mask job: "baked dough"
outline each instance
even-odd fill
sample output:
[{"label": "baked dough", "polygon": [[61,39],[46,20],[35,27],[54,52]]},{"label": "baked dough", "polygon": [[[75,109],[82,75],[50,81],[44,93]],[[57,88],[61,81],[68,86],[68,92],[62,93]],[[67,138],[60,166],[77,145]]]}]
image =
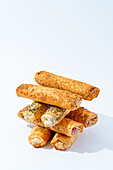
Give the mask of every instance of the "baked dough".
[{"label": "baked dough", "polygon": [[98,96],[100,89],[91,85],[90,85],[86,83],[75,80],[70,79],[65,77],[59,76],[45,71],[41,71],[36,73],[34,78],[37,83],[44,86],[49,87],[56,88],[61,90],[65,90],[75,94],[81,95],[84,98],[82,99],[88,100],[90,101]]},{"label": "baked dough", "polygon": [[[56,132],[61,133],[68,136],[71,136],[75,134],[79,134],[79,133],[83,132],[83,127],[84,127],[82,123],[77,122],[68,118],[63,118],[59,123],[51,127],[48,127],[48,129],[49,129]],[[42,118],[40,117],[42,116],[38,117],[38,121],[37,119],[32,122],[33,124],[43,127],[45,127],[43,123],[40,118]],[[23,114],[23,113],[26,108],[25,106],[25,108],[18,112],[18,116],[23,119],[25,120]],[[28,118],[30,121],[30,118],[28,114]],[[27,119],[26,120],[28,123]]]},{"label": "baked dough", "polygon": [[70,110],[59,108],[61,107],[54,106],[50,106],[52,107],[49,107],[46,111],[41,117],[42,122],[43,122],[46,127],[50,127],[55,125],[61,121],[70,111]]},{"label": "baked dough", "polygon": [[84,108],[85,107],[81,107],[77,109],[78,110],[72,111],[66,116],[66,117],[75,121],[82,123],[86,128],[91,126],[95,124],[98,120],[98,115],[97,114],[90,111]]},{"label": "baked dough", "polygon": [[69,110],[73,110],[77,109],[80,105],[82,101],[82,97],[76,94],[73,94],[69,92],[57,89],[46,87],[41,86],[39,85],[25,84],[21,84],[16,90],[17,96],[22,97],[23,97],[34,100],[35,101],[36,101],[48,104],[53,105],[64,108]]},{"label": "baked dough", "polygon": [[67,150],[76,140],[78,136],[79,135],[74,134],[76,135],[71,136],[67,136],[57,133],[56,133],[50,143],[55,149],[60,150]]},{"label": "baked dough", "polygon": [[35,120],[36,122],[36,120],[40,122],[41,121],[41,117],[50,106],[46,104],[42,103],[40,103],[35,101],[30,105],[26,106],[25,108],[20,111],[19,115],[23,114],[22,115],[22,118],[25,118],[23,119],[30,123],[34,123]]},{"label": "baked dough", "polygon": [[49,129],[37,126],[35,126],[34,128],[33,126],[30,136],[28,138],[29,143],[34,147],[37,148],[44,146],[48,141],[49,139],[52,135],[52,133]]},{"label": "baked dough", "polygon": [[82,133],[83,131],[83,127],[84,127],[82,123],[77,122],[67,118],[62,119],[57,125],[56,123],[56,125],[49,128],[50,129],[56,132],[61,133],[68,136],[73,136],[71,135]]}]

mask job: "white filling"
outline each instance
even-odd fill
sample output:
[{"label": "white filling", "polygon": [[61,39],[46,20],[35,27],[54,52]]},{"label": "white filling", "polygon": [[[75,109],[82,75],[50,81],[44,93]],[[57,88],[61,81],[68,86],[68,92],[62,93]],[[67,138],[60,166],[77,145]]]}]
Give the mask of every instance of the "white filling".
[{"label": "white filling", "polygon": [[54,118],[50,115],[43,115],[41,118],[42,121],[46,127],[50,127],[54,125],[55,123],[55,122]]},{"label": "white filling", "polygon": [[43,141],[43,139],[41,138],[36,138],[36,137],[32,139],[31,138],[30,143],[33,144],[38,145],[42,143]]},{"label": "white filling", "polygon": [[65,144],[63,144],[63,143],[59,141],[60,142],[55,143],[55,145],[58,149],[62,149],[62,150],[66,148]]},{"label": "white filling", "polygon": [[34,122],[34,115],[29,112],[25,112],[23,113],[24,117],[24,118],[27,122],[32,123]]}]

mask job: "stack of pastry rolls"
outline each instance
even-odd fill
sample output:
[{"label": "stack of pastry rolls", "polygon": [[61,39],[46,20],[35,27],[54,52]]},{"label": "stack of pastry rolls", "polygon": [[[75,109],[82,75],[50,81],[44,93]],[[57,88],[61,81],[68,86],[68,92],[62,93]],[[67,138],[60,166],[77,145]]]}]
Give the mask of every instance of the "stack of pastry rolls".
[{"label": "stack of pastry rolls", "polygon": [[78,134],[83,132],[83,128],[89,127],[93,125],[97,122],[98,118],[97,114],[94,113],[80,106],[83,98],[90,101],[98,96],[99,92],[99,88],[93,86],[76,80],[74,80],[60,76],[55,75],[51,73],[45,71],[41,71],[36,73],[34,78],[38,85],[26,84],[21,84],[16,90],[17,96],[27,98],[33,100],[32,104],[28,105],[18,112],[18,116],[29,123],[33,123],[35,125],[32,130],[28,138],[29,143],[34,147],[38,148],[44,146],[48,141],[51,138],[50,144],[57,150],[65,150],[69,148],[76,140],[78,136]]}]

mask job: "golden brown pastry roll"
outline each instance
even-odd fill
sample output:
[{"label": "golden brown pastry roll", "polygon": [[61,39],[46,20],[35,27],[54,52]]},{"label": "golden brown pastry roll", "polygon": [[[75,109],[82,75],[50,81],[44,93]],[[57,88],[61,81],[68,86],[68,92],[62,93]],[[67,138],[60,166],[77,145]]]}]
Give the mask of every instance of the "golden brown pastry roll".
[{"label": "golden brown pastry roll", "polygon": [[[67,118],[63,118],[59,123],[51,127],[48,127],[48,129],[49,129],[56,132],[61,133],[68,136],[71,136],[75,134],[79,134],[79,133],[83,132],[83,126],[84,128],[83,124]],[[37,118],[39,119],[34,119],[34,123],[33,121],[32,123],[39,126],[44,127],[44,125],[42,121],[41,122],[41,117],[41,116]],[[26,107],[20,111],[18,112],[18,116],[24,120],[31,122],[30,119],[31,119],[30,117],[28,113],[28,119],[24,119],[23,113],[24,109],[26,109]]]},{"label": "golden brown pastry roll", "polygon": [[65,91],[57,89],[45,87],[38,85],[27,84],[23,84],[19,86],[16,90],[17,96],[22,97],[29,98],[27,99],[32,99],[32,100],[44,103],[58,106],[59,107],[65,108],[66,109],[73,110],[77,109],[80,105],[82,101],[82,97],[78,95],[70,93],[70,92]]},{"label": "golden brown pastry roll", "polygon": [[37,121],[41,121],[41,117],[50,106],[46,104],[37,102],[34,101],[31,105],[26,106],[25,108],[20,111],[20,113],[18,113],[19,118],[22,114],[22,118],[25,118],[23,119],[30,123],[34,123],[34,121],[39,120]]},{"label": "golden brown pastry roll", "polygon": [[99,93],[100,89],[91,85],[75,80],[70,79],[65,77],[59,76],[45,71],[41,71],[36,73],[34,78],[36,82],[40,84],[41,85],[48,87],[56,88],[61,90],[65,90],[70,92],[73,93],[80,95],[84,98],[83,99],[91,101],[89,100],[91,100],[97,97]]},{"label": "golden brown pastry roll", "polygon": [[44,146],[48,141],[51,136],[52,136],[52,132],[48,129],[43,127],[35,126],[34,128],[33,126],[30,136],[28,138],[29,143],[34,147],[37,148]]},{"label": "golden brown pastry roll", "polygon": [[55,106],[51,106],[51,108],[50,106],[42,116],[41,119],[44,124],[46,127],[50,127],[53,126],[61,121],[70,111],[70,110],[65,109]]},{"label": "golden brown pastry roll", "polygon": [[[30,123],[34,124],[38,126],[44,127],[44,125],[42,121],[41,120],[41,115],[40,113],[38,118],[37,118],[34,116],[33,122],[32,119],[29,113],[28,112],[27,118],[23,116],[25,115],[23,114],[25,109],[29,106],[29,105],[25,107],[23,109],[18,112],[18,117],[21,118],[27,122]],[[37,114],[37,116],[38,116],[38,115]]]},{"label": "golden brown pastry roll", "polygon": [[60,150],[67,150],[76,140],[78,136],[79,135],[74,134],[76,135],[70,136],[66,136],[62,134],[58,133],[56,133],[50,143],[55,149]]},{"label": "golden brown pastry roll", "polygon": [[62,119],[59,123],[54,126],[50,127],[49,129],[62,134],[69,136],[71,136],[75,134],[79,134],[79,133],[83,132],[83,127],[84,127],[82,123],[77,122],[67,118],[63,118],[65,119]]},{"label": "golden brown pastry roll", "polygon": [[70,112],[66,117],[75,121],[82,123],[85,127],[89,127],[95,124],[98,120],[98,115],[88,110],[83,107],[78,108],[77,110],[73,111]]}]

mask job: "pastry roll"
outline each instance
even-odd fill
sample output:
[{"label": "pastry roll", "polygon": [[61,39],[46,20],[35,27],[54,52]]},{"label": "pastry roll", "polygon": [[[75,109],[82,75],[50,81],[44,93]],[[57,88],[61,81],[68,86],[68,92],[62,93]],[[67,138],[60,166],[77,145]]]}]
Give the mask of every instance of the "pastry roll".
[{"label": "pastry roll", "polygon": [[[18,112],[18,117],[23,119],[24,120],[29,123],[31,123],[35,125],[37,125],[43,127],[44,127],[44,125],[42,121],[41,120],[41,115],[40,113],[38,118],[35,117],[35,115],[33,121],[32,118],[28,112],[27,119],[24,115],[24,110],[28,109],[26,108],[30,106],[31,105],[29,105],[23,108],[23,109]],[[37,114],[37,116],[38,116],[38,115]]]},{"label": "pastry roll", "polygon": [[48,141],[49,139],[52,135],[52,133],[49,129],[37,126],[35,126],[34,128],[33,126],[30,136],[28,138],[29,143],[34,147],[37,148],[44,146]]},{"label": "pastry roll", "polygon": [[17,96],[22,97],[29,98],[27,99],[32,99],[32,100],[44,103],[52,105],[56,105],[56,106],[71,110],[75,110],[76,109],[80,106],[82,99],[82,97],[78,95],[70,93],[70,92],[65,91],[57,89],[45,87],[38,85],[27,84],[23,84],[19,86],[16,90]]},{"label": "pastry roll", "polygon": [[[79,133],[83,132],[83,126],[84,128],[83,124],[67,118],[63,118],[59,123],[51,127],[48,127],[48,129],[49,129],[56,132],[61,133],[68,136],[71,136],[75,134],[79,134]],[[27,121],[27,123],[29,119],[29,122],[31,122],[30,120],[31,118],[28,113],[28,119],[26,119],[24,118],[23,113],[26,108],[25,106],[25,108],[18,112],[18,116],[23,119]],[[34,119],[34,122],[32,122],[33,124],[43,127],[45,127],[42,121],[41,122],[41,117],[41,116],[37,118],[39,119]]]},{"label": "pastry roll", "polygon": [[70,92],[73,93],[80,95],[84,98],[82,99],[88,100],[90,101],[98,96],[100,89],[91,85],[75,80],[70,79],[65,77],[59,76],[45,71],[41,71],[36,73],[34,78],[36,82],[40,84],[41,85],[48,87],[56,88],[61,90],[65,90]]},{"label": "pastry roll", "polygon": [[55,106],[51,106],[51,107],[47,109],[45,113],[42,115],[41,119],[45,126],[48,127],[49,127],[53,126],[61,121],[70,111],[70,110],[65,109]]},{"label": "pastry roll", "polygon": [[89,127],[95,124],[98,120],[98,115],[88,110],[83,107],[78,108],[77,110],[73,111],[70,112],[66,117],[75,121],[82,123],[85,127]]},{"label": "pastry roll", "polygon": [[83,127],[84,127],[82,123],[77,122],[67,118],[63,118],[65,119],[62,119],[59,123],[54,126],[50,127],[49,129],[59,133],[61,133],[68,136],[71,136],[75,134],[79,134],[79,133],[83,132]]},{"label": "pastry roll", "polygon": [[66,136],[62,134],[58,133],[56,133],[50,143],[56,150],[67,150],[76,140],[78,136],[79,135],[74,134],[76,135],[70,136]]},{"label": "pastry roll", "polygon": [[35,120],[36,122],[36,120],[40,122],[41,117],[50,106],[46,104],[37,102],[34,101],[31,105],[26,106],[25,108],[20,111],[20,113],[18,113],[18,117],[20,115],[21,116],[22,114],[22,118],[25,118],[23,119],[30,123],[34,123]]}]

